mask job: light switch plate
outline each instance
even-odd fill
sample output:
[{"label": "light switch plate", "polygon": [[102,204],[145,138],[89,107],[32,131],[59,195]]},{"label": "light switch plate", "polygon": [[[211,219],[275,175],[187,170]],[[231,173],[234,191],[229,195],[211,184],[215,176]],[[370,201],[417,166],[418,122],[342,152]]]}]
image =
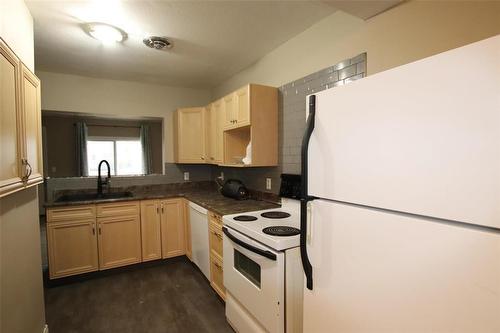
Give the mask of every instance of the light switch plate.
[{"label": "light switch plate", "polygon": [[271,190],[272,188],[272,183],[271,178],[266,178],[266,190]]},{"label": "light switch plate", "polygon": [[184,181],[189,181],[189,176],[190,178],[189,172],[184,172]]}]

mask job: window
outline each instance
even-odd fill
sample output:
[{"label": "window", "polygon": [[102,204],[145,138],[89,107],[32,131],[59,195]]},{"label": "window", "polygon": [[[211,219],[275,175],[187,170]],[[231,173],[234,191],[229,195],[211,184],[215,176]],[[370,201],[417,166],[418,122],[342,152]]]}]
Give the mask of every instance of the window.
[{"label": "window", "polygon": [[[112,175],[133,175],[144,174],[143,165],[142,147],[140,140],[112,139],[107,138],[100,140],[92,138],[87,141],[88,175],[91,176],[98,176],[98,165],[101,160],[106,160],[109,162]],[[103,166],[102,173],[106,172]]]},{"label": "window", "polygon": [[261,269],[260,265],[240,252],[234,248],[234,268],[240,272],[244,276],[252,283],[259,288],[261,287]]}]

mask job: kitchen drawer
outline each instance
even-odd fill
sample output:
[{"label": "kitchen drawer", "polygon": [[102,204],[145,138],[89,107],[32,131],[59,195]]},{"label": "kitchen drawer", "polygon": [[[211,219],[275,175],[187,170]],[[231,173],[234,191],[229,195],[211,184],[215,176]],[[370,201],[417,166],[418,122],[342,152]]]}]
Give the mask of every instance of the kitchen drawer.
[{"label": "kitchen drawer", "polygon": [[209,235],[211,254],[216,255],[221,261],[223,257],[223,241],[222,230],[221,226],[218,225],[212,222],[210,224]]},{"label": "kitchen drawer", "polygon": [[104,217],[123,216],[140,215],[140,201],[128,201],[126,202],[109,203],[101,204],[97,204],[97,217]]},{"label": "kitchen drawer", "polygon": [[209,211],[209,218],[210,222],[212,222],[218,225],[222,226],[222,217],[219,215],[213,212]]},{"label": "kitchen drawer", "polygon": [[217,292],[222,299],[225,299],[225,289],[223,283],[223,268],[222,261],[217,258],[217,257],[212,255],[210,261],[211,281],[211,285],[213,289]]},{"label": "kitchen drawer", "polygon": [[84,205],[80,206],[73,206],[61,208],[47,208],[47,222],[53,222],[68,221],[88,219],[95,219],[96,215],[96,209],[95,205]]}]

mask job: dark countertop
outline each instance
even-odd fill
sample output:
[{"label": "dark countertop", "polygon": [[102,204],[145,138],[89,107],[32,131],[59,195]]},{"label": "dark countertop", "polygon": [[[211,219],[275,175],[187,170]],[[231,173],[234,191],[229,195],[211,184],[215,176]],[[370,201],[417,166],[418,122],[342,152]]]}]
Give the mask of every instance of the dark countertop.
[{"label": "dark countertop", "polygon": [[[251,199],[243,200],[237,200],[225,197],[213,186],[171,186],[154,185],[152,186],[138,186],[126,189],[133,193],[132,197],[117,198],[111,199],[99,199],[75,201],[64,201],[58,202],[56,201],[44,203],[46,208],[102,203],[155,199],[164,199],[182,197],[203,207],[219,215],[226,215],[266,209],[279,208],[279,204],[273,203],[268,201]],[[96,190],[80,190],[75,192],[88,192]],[[65,194],[71,191],[64,191]]]}]

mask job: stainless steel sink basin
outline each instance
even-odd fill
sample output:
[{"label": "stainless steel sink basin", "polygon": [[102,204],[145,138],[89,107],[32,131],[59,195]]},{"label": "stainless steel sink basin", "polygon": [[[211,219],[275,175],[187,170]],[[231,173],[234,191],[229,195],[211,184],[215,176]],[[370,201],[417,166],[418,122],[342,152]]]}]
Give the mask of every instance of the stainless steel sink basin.
[{"label": "stainless steel sink basin", "polygon": [[55,202],[61,202],[84,201],[90,200],[109,199],[113,199],[128,198],[133,197],[133,193],[128,191],[120,192],[103,193],[102,195],[98,195],[98,193],[86,193],[72,194],[64,195],[58,198]]}]

